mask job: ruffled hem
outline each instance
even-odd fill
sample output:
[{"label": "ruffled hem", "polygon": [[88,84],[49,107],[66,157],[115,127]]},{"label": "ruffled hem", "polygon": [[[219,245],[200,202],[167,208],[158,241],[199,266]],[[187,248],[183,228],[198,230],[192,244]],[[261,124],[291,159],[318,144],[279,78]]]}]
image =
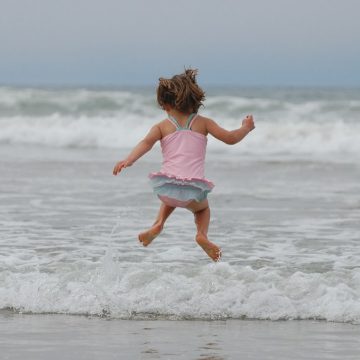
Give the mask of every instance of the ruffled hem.
[{"label": "ruffled hem", "polygon": [[188,177],[181,177],[174,175],[162,172],[154,172],[156,173],[151,173],[150,172],[149,177],[151,180],[155,178],[163,178],[176,184],[180,185],[195,184],[200,184],[198,185],[204,184],[210,190],[215,186],[212,182],[204,178]]}]

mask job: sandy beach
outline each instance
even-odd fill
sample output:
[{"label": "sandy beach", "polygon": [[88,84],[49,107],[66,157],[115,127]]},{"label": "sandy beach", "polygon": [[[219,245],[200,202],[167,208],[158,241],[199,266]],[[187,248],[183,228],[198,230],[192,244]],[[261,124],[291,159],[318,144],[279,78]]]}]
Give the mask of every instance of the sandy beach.
[{"label": "sandy beach", "polygon": [[360,344],[360,327],[355,325],[313,321],[269,321],[247,320],[209,321],[171,321],[165,320],[145,321],[111,320],[95,317],[56,315],[38,315],[18,314],[3,310],[0,315],[0,337],[1,359],[23,360],[92,359],[150,359],[193,359],[199,360],[262,359],[266,360],[335,359],[354,360],[359,358]]}]

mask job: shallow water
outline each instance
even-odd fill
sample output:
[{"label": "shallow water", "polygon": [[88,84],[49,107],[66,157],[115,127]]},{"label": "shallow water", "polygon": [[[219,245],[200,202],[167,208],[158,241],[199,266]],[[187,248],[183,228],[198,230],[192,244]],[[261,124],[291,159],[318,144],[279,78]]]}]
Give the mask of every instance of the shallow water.
[{"label": "shallow water", "polygon": [[360,184],[360,150],[359,143],[360,90],[353,89],[209,89],[202,113],[229,129],[237,127],[246,114],[253,112],[257,128],[240,144],[230,147],[209,138],[206,176],[217,185],[209,196],[212,217],[209,235],[223,250],[223,261],[214,265],[194,241],[195,228],[191,214],[180,208],[171,216],[163,233],[147,249],[138,245],[137,234],[152,224],[160,204],[152,193],[147,178],[148,172],[159,170],[160,152],[158,147],[118,177],[112,177],[112,168],[164,113],[156,106],[153,89],[45,89],[0,87],[0,309],[12,309],[17,312],[87,314],[126,319],[320,319],[360,324]]},{"label": "shallow water", "polygon": [[2,145],[0,149],[0,308],[12,308],[19,311],[40,313],[103,314],[111,318],[134,319],[162,318],[179,319],[225,319],[229,318],[280,319],[324,319],[332,321],[360,323],[360,226],[358,221],[360,214],[360,166],[354,162],[280,157],[268,159],[257,156],[239,155],[215,150],[208,153],[207,177],[215,182],[216,186],[210,197],[212,220],[209,235],[223,250],[223,260],[217,264],[212,263],[194,241],[195,228],[191,213],[179,208],[169,220],[165,230],[147,249],[139,245],[136,235],[154,221],[159,203],[152,193],[147,178],[148,172],[159,169],[159,154],[157,149],[118,177],[113,177],[111,173],[114,162],[123,156],[127,150],[54,148]]}]

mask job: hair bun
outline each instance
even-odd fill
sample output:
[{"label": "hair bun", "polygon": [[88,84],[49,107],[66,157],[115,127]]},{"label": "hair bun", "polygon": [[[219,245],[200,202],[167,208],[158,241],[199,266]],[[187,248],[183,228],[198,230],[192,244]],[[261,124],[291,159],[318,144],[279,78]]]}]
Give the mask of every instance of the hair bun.
[{"label": "hair bun", "polygon": [[185,73],[186,77],[190,78],[193,83],[196,83],[196,78],[198,71],[197,69],[185,69]]}]

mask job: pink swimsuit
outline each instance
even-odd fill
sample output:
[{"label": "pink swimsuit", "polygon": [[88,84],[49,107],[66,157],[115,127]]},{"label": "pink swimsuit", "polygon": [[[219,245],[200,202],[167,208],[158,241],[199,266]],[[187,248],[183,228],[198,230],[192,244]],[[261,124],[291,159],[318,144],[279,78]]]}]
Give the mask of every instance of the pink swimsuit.
[{"label": "pink swimsuit", "polygon": [[154,191],[163,202],[168,205],[174,207],[185,207],[194,200],[199,202],[205,199],[214,186],[214,184],[204,178],[206,146],[207,144],[207,137],[200,133],[192,131],[191,127],[197,116],[196,114],[191,114],[188,119],[185,127],[181,127],[176,120],[171,115],[168,119],[176,127],[176,131],[164,137],[161,141],[161,145],[163,157],[163,162],[160,172],[152,173],[149,175]]}]

